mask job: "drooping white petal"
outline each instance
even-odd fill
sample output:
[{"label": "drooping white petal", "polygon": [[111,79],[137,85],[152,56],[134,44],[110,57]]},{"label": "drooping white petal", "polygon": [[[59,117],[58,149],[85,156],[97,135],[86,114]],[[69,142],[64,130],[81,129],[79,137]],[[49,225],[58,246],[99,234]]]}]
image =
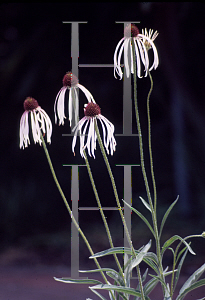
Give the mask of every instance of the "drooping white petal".
[{"label": "drooping white petal", "polygon": [[79,102],[78,93],[77,89],[74,89],[75,101],[75,124],[77,124],[79,117]]},{"label": "drooping white petal", "polygon": [[42,142],[41,139],[40,129],[38,121],[37,113],[34,109],[32,112],[31,110],[31,123],[32,131],[33,135],[34,143],[39,143],[41,145]]},{"label": "drooping white petal", "polygon": [[[108,119],[101,115],[97,116],[103,121],[106,127],[107,131],[107,139],[106,144],[108,148],[108,144],[110,147],[111,155],[113,155],[113,151],[115,151],[116,143],[116,141],[114,137],[114,126]],[[108,152],[109,154],[109,149]]]},{"label": "drooping white petal", "polygon": [[81,119],[78,124],[74,127],[72,131],[74,132],[74,135],[72,143],[72,149],[73,153],[75,153],[74,150],[76,144],[77,134],[79,130],[80,132],[83,125],[87,120],[87,118],[85,117]]},{"label": "drooping white petal", "polygon": [[42,125],[40,128],[43,132],[44,133],[46,133],[47,137],[47,142],[50,143],[51,143],[52,128],[52,124],[50,119],[46,112],[40,107],[37,108],[37,109],[39,113],[38,112],[37,119]]},{"label": "drooping white petal", "polygon": [[[122,53],[124,42],[124,38],[125,40],[124,36],[118,43],[115,50],[114,55],[114,76],[117,80],[116,74],[115,76],[115,72],[119,75],[120,79],[122,79],[122,75],[123,75],[120,65],[120,61]],[[117,57],[117,54],[118,50],[120,46],[121,45],[120,51],[118,55]],[[122,46],[121,44],[122,42]]]},{"label": "drooping white petal", "polygon": [[128,57],[129,53],[128,49],[129,50],[128,48],[130,44],[131,44],[130,39],[125,39],[124,44],[124,62],[126,73],[127,78],[129,77],[130,73],[129,63],[129,59]]},{"label": "drooping white petal", "polygon": [[117,63],[117,67],[116,70],[120,78],[120,80],[122,79],[123,75],[122,69],[121,66],[121,59],[124,48],[124,46],[125,40],[124,40],[121,46],[119,51]]},{"label": "drooping white petal", "polygon": [[96,103],[91,93],[82,85],[78,83],[77,86],[78,87],[83,91],[89,103],[90,102]]},{"label": "drooping white petal", "polygon": [[137,75],[139,78],[142,78],[141,73],[141,63],[140,59],[139,50],[137,44],[137,42],[138,41],[134,40],[135,49],[136,61]]},{"label": "drooping white petal", "polygon": [[28,147],[28,144],[30,144],[29,135],[29,131],[28,114],[30,112],[26,111],[25,111],[22,116],[20,122],[20,133],[19,131],[20,137],[20,148]]},{"label": "drooping white petal", "polygon": [[[94,150],[92,146],[93,146],[92,140],[94,137],[94,125],[93,118],[89,118],[89,126],[90,124],[88,131],[87,141],[85,147],[86,148],[87,146],[89,156],[92,156],[93,154],[94,159],[95,158],[94,154]],[[92,155],[91,154],[92,152]]]},{"label": "drooping white petal", "polygon": [[84,153],[83,152],[85,148],[84,142],[85,140],[86,131],[89,124],[89,121],[87,117],[82,118],[86,120],[86,122],[83,132],[80,136],[80,153],[82,157],[84,157]]},{"label": "drooping white petal", "polygon": [[70,124],[71,127],[72,119],[72,108],[74,99],[72,97],[72,88],[70,88],[69,91],[69,97],[68,108],[68,112]]},{"label": "drooping white petal", "polygon": [[106,132],[105,127],[101,119],[102,119],[100,114],[98,117],[99,121],[100,120],[103,131],[103,139],[106,150],[109,155],[108,143],[108,140],[106,140]]},{"label": "drooping white petal", "polygon": [[64,119],[66,118],[65,115],[64,109],[65,93],[67,88],[65,87],[61,88],[61,89],[56,97],[54,105],[55,121],[56,124],[57,122],[57,115],[59,119],[59,125],[64,125]]}]

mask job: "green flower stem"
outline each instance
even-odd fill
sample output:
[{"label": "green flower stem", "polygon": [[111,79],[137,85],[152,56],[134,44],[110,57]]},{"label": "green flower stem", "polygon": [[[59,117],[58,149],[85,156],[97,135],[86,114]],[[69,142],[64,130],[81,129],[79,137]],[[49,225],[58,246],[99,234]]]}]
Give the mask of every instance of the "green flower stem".
[{"label": "green flower stem", "polygon": [[[114,193],[119,211],[121,216],[122,222],[123,223],[126,235],[134,256],[136,257],[136,256],[129,233],[127,226],[122,210],[120,203],[116,186],[114,178],[111,170],[107,156],[104,148],[102,140],[100,136],[99,130],[97,124],[97,120],[95,119],[94,121],[95,131],[97,135],[97,138],[101,151],[102,154],[110,177],[113,188]],[[137,265],[138,280],[139,280],[141,295],[142,293],[142,300],[145,300],[144,292],[142,284],[142,280],[140,270],[139,265]]]},{"label": "green flower stem", "polygon": [[[79,226],[73,215],[70,207],[62,190],[55,173],[47,148],[43,137],[41,133],[41,138],[42,142],[46,157],[48,161],[49,166],[54,180],[61,196],[69,213],[71,218],[79,232],[86,244],[92,256],[94,253],[87,239],[82,231]],[[98,269],[101,269],[101,267],[96,258],[94,258],[94,260]],[[104,271],[100,271],[103,278],[108,285],[108,282],[106,277],[103,272]]]},{"label": "green flower stem", "polygon": [[[96,199],[100,212],[102,217],[107,234],[109,241],[111,247],[114,248],[114,247],[111,235],[108,224],[106,220],[106,218],[103,211],[100,200],[98,194],[92,174],[90,166],[88,160],[85,150],[82,152],[84,153],[84,157],[86,164],[88,172],[93,189]],[[120,274],[124,281],[125,284],[125,282],[123,272],[120,264],[116,254],[114,254],[114,257],[117,265],[119,269]]]},{"label": "green flower stem", "polygon": [[[173,297],[174,289],[174,278],[175,273],[174,271],[176,266],[177,260],[176,258],[177,256],[178,251],[183,242],[181,240],[180,242],[176,248],[174,255],[173,262],[173,266],[171,282],[170,294],[171,298]],[[184,240],[186,240],[192,238],[197,238],[201,237],[199,238],[203,237],[203,234],[199,234],[201,235],[191,235],[184,238]]]},{"label": "green flower stem", "polygon": [[147,97],[147,108],[148,126],[148,139],[149,151],[150,161],[151,173],[153,185],[154,197],[154,210],[156,215],[157,198],[157,195],[155,179],[153,167],[152,146],[151,148],[151,126],[150,109],[149,104],[150,100],[150,96],[153,89],[153,82],[152,77],[150,71],[149,73],[148,71],[151,84],[150,90]]},{"label": "green flower stem", "polygon": [[138,107],[137,100],[137,88],[136,67],[136,63],[135,50],[134,41],[132,37],[132,49],[133,59],[134,79],[134,98],[135,110],[139,140],[140,153],[141,167],[143,176],[145,184],[147,195],[151,210],[152,218],[154,229],[155,235],[156,247],[157,255],[159,263],[159,268],[162,279],[164,282],[163,269],[161,256],[160,245],[159,236],[157,222],[156,214],[154,209],[147,178],[144,162],[144,158],[143,145],[141,127],[140,123]]}]

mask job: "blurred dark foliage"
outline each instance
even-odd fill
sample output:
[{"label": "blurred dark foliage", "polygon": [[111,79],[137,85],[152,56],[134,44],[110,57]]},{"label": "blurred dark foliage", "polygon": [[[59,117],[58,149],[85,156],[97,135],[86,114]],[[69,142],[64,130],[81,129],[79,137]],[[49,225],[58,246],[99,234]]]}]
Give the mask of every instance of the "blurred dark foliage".
[{"label": "blurred dark foliage", "polygon": [[[123,35],[123,25],[114,21],[141,21],[138,28],[152,28],[160,33],[155,42],[159,54],[160,64],[157,70],[152,72],[154,88],[151,98],[152,138],[155,173],[158,191],[159,217],[179,194],[179,201],[167,225],[170,230],[180,229],[182,234],[200,233],[204,230],[205,196],[205,111],[204,101],[205,97],[204,83],[205,75],[204,66],[205,40],[204,36],[205,20],[205,4],[197,2],[179,2],[99,3],[1,3],[0,8],[0,41],[1,131],[1,149],[0,216],[0,237],[3,245],[20,241],[24,237],[29,237],[41,233],[55,232],[59,230],[70,230],[70,218],[54,183],[42,147],[32,144],[25,150],[19,150],[19,123],[23,110],[23,102],[28,95],[37,99],[40,105],[49,115],[53,124],[52,143],[48,147],[58,178],[70,204],[71,184],[71,167],[63,167],[62,164],[85,164],[78,152],[74,158],[71,148],[72,138],[61,135],[70,133],[68,120],[62,127],[54,124],[53,105],[57,94],[62,85],[64,73],[71,70],[71,25],[62,23],[62,21],[89,21],[79,26],[79,63],[112,64],[115,47]],[[79,68],[79,80],[93,95],[100,107],[102,112],[116,127],[116,133],[122,133],[122,82],[113,78],[113,68]],[[117,151],[109,160],[115,176],[120,198],[123,198],[123,169],[114,165],[118,164],[139,164],[139,153],[137,137],[117,137]],[[103,206],[116,206],[107,172],[98,148],[95,161],[92,157],[90,163]],[[145,163],[149,171],[147,143],[146,97],[149,90],[150,83],[148,78],[138,79],[138,94],[141,123],[144,133]],[[80,168],[80,206],[94,206],[95,202],[86,169]],[[146,197],[140,168],[134,167],[132,179],[133,205],[143,210],[138,196]],[[90,227],[101,222],[100,215],[83,212],[80,216],[80,225]],[[107,212],[108,219],[112,222],[115,213]],[[136,133],[136,123],[133,115],[133,132]],[[85,99],[81,103],[81,118],[83,104]]]}]

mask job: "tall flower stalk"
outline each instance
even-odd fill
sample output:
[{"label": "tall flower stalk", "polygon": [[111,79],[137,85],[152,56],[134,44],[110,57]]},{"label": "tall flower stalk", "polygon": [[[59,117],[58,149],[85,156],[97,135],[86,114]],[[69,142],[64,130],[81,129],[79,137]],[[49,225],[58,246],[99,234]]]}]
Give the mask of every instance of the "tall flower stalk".
[{"label": "tall flower stalk", "polygon": [[[148,181],[146,173],[144,161],[144,157],[143,144],[141,127],[140,122],[138,106],[137,101],[137,84],[136,67],[136,63],[134,53],[134,43],[132,43],[132,47],[133,55],[134,59],[133,60],[134,76],[133,74],[134,88],[134,96],[135,112],[137,124],[139,139],[140,155],[141,167],[144,180],[148,199],[151,211],[152,218],[155,235],[156,247],[157,254],[159,265],[160,272],[163,280],[163,269],[161,255],[160,242],[158,229],[156,212],[153,203],[151,195]],[[150,121],[150,117],[148,121],[149,125],[149,142],[150,156],[152,162],[151,147],[151,138]],[[149,103],[149,96],[148,99],[147,103]],[[151,166],[152,172],[153,175],[153,169]],[[149,114],[149,108],[148,110],[148,116]],[[155,187],[155,182],[154,185]]]}]

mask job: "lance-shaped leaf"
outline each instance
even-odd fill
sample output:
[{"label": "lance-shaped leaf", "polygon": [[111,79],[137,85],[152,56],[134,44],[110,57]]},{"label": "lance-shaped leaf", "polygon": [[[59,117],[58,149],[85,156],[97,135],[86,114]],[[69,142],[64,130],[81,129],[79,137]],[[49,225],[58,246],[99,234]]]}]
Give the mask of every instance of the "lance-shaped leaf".
[{"label": "lance-shaped leaf", "polygon": [[190,291],[203,285],[205,285],[205,279],[203,279],[197,282],[197,281],[203,273],[205,270],[205,264],[204,264],[192,274],[184,284],[181,289],[180,288],[179,294],[176,300],[182,299],[182,297],[183,297]]},{"label": "lance-shaped leaf", "polygon": [[197,288],[201,287],[205,285],[205,279],[202,279],[198,281],[189,286],[189,288],[185,289],[182,294],[181,292],[176,299],[177,300],[182,300],[185,296],[187,294],[191,291]]},{"label": "lance-shaped leaf", "polygon": [[102,257],[107,255],[118,254],[122,254],[126,253],[128,254],[132,254],[132,252],[130,248],[124,247],[115,247],[111,248],[98,252],[88,258]]},{"label": "lance-shaped leaf", "polygon": [[65,278],[67,277],[63,278],[58,278],[54,277],[55,280],[58,281],[66,283],[70,283],[85,284],[99,284],[103,283],[99,281],[98,280],[90,279],[77,279]]},{"label": "lance-shaped leaf", "polygon": [[159,238],[161,236],[164,225],[169,214],[174,206],[177,202],[179,198],[179,196],[177,196],[176,200],[173,202],[167,210],[166,213],[165,213],[161,223],[159,234]]},{"label": "lance-shaped leaf", "polygon": [[186,249],[186,250],[180,261],[178,265],[176,274],[175,278],[174,289],[175,290],[177,284],[180,274],[183,263],[188,252],[188,249]]},{"label": "lance-shaped leaf", "polygon": [[190,246],[184,239],[177,235],[175,235],[165,242],[162,248],[162,256],[163,254],[168,247],[170,247],[171,244],[177,240],[179,240],[185,244],[191,254],[196,255],[196,254],[192,249]]},{"label": "lance-shaped leaf", "polygon": [[138,296],[136,297],[141,297],[141,295],[140,291],[138,291],[133,288],[126,287],[122,286],[111,285],[107,284],[101,284],[94,286],[90,287],[91,290],[99,289],[102,290],[112,290],[118,292],[124,293],[129,295]]},{"label": "lance-shaped leaf", "polygon": [[149,204],[140,196],[139,197],[140,199],[146,208],[151,212],[151,209]]},{"label": "lance-shaped leaf", "polygon": [[[125,253],[130,255],[134,254],[133,253],[131,249],[127,247],[115,247],[111,248],[98,252],[88,258],[100,257],[108,255],[117,254],[125,254]],[[135,254],[137,255],[143,248],[144,246],[139,249],[141,250],[135,250]]]},{"label": "lance-shaped leaf", "polygon": [[[100,299],[104,300],[108,300],[106,298],[101,295],[98,291],[94,290],[92,290],[93,293],[97,295]],[[90,287],[89,286],[89,288],[90,288]]]},{"label": "lance-shaped leaf", "polygon": [[125,278],[128,280],[129,277],[134,267],[135,267],[140,264],[146,254],[150,248],[151,246],[151,239],[148,244],[144,247],[143,248],[137,255],[129,264],[125,270]]},{"label": "lance-shaped leaf", "polygon": [[109,271],[112,272],[112,271],[115,272],[116,272],[114,269],[110,268],[98,268],[100,269],[86,270],[79,270],[79,272],[84,273],[93,273],[102,271],[105,272]]},{"label": "lance-shaped leaf", "polygon": [[145,295],[149,295],[156,286],[158,284],[159,280],[157,278],[153,278],[147,282],[144,287],[144,291]]},{"label": "lance-shaped leaf", "polygon": [[137,210],[131,206],[123,200],[122,200],[125,204],[139,216],[145,223],[148,227],[152,233],[155,238],[155,234],[153,229],[149,222],[144,216],[143,214],[142,214]]}]

